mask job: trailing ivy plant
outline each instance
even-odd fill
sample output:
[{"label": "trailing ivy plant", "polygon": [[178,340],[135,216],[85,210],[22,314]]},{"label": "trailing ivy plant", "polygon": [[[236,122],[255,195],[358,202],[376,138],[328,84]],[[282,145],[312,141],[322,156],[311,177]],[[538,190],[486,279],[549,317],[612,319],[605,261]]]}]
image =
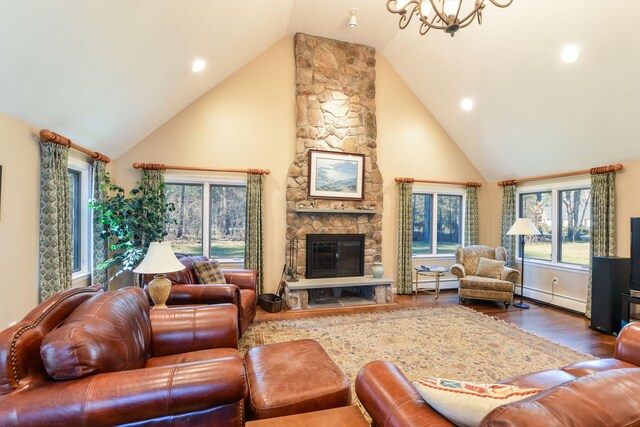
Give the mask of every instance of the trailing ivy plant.
[{"label": "trailing ivy plant", "polygon": [[173,203],[165,204],[164,199],[164,184],[159,186],[150,184],[148,177],[144,175],[142,181],[137,183],[127,196],[123,188],[113,183],[107,173],[103,185],[109,195],[102,201],[93,200],[90,204],[93,210],[93,215],[102,225],[101,237],[105,238],[109,246],[110,258],[98,265],[98,269],[108,269],[117,266],[121,267],[116,276],[124,271],[133,270],[142,260],[151,242],[156,241],[161,241],[166,234],[164,230],[164,225],[168,220],[167,214],[175,210]]}]

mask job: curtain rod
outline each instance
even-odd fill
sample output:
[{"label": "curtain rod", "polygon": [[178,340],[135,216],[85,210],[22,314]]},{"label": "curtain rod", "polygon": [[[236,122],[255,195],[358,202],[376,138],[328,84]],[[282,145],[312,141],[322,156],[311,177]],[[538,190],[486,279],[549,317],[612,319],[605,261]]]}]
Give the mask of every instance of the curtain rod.
[{"label": "curtain rod", "polygon": [[98,152],[93,151],[80,146],[74,143],[69,139],[65,137],[47,129],[42,129],[39,133],[41,143],[42,142],[49,142],[54,143],[65,146],[68,148],[72,148],[85,154],[91,157],[92,159],[101,161],[105,163],[109,163],[112,160],[107,156]]},{"label": "curtain rod", "polygon": [[570,172],[546,175],[541,176],[518,179],[501,181],[497,183],[500,186],[510,185],[514,185],[520,183],[543,180],[557,178],[579,175],[590,174],[596,174],[619,171],[623,169],[623,164],[615,164],[613,165],[603,166],[580,170]]},{"label": "curtain rod", "polygon": [[430,180],[418,179],[402,177],[396,177],[395,182],[399,183],[403,182],[408,183],[412,183],[416,182],[421,183],[446,184],[451,185],[458,185],[470,187],[481,187],[483,184],[476,182],[464,182],[448,181]]},{"label": "curtain rod", "polygon": [[268,175],[271,173],[269,169],[244,169],[222,168],[204,168],[198,167],[176,166],[172,166],[154,163],[139,163],[137,162],[132,164],[135,169],[152,170],[179,170],[194,171],[217,172],[247,173],[251,174]]}]

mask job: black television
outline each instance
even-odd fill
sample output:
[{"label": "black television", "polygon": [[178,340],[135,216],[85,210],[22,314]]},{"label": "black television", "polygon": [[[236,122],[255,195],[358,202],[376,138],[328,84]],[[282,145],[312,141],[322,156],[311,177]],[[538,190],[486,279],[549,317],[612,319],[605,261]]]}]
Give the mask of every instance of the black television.
[{"label": "black television", "polygon": [[640,291],[640,218],[631,218],[631,257],[631,278],[630,289]]}]

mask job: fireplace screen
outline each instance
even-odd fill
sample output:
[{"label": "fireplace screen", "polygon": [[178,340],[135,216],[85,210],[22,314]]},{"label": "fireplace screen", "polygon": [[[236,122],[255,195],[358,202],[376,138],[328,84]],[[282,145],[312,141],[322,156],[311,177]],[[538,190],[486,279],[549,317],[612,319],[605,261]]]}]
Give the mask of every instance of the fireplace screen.
[{"label": "fireplace screen", "polygon": [[364,276],[364,234],[307,234],[306,257],[306,278],[324,278],[337,277],[360,276]]}]

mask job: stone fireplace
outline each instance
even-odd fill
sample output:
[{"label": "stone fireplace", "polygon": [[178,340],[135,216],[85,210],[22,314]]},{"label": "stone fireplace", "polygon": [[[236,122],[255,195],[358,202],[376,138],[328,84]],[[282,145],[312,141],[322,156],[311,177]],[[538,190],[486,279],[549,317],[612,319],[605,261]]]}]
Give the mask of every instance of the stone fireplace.
[{"label": "stone fireplace", "polygon": [[[291,241],[297,241],[297,277],[305,277],[307,257],[307,234],[364,234],[364,274],[368,276],[374,258],[382,260],[382,229],[383,183],[377,160],[376,145],[377,130],[375,110],[375,48],[297,33],[295,37],[297,128],[296,151],[295,158],[288,171],[287,190],[287,221],[285,253],[288,265],[292,265],[289,254]],[[308,197],[309,167],[309,150],[320,150],[361,154],[365,156],[364,173],[364,200],[313,199]]]}]

